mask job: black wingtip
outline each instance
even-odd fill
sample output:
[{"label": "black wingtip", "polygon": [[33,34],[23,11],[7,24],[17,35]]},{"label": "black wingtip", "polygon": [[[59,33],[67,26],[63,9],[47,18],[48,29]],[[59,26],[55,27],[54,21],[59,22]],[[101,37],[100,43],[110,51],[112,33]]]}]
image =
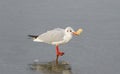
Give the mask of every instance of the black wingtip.
[{"label": "black wingtip", "polygon": [[28,35],[28,37],[35,38],[39,37],[37,36],[39,35]]}]

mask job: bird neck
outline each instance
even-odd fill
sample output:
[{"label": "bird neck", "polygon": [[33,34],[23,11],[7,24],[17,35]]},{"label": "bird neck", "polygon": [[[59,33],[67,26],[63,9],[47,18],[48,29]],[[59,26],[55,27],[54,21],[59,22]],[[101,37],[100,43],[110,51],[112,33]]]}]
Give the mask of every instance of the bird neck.
[{"label": "bird neck", "polygon": [[72,37],[72,35],[68,34],[70,35],[66,35],[65,34],[64,39],[66,43],[70,41]]}]

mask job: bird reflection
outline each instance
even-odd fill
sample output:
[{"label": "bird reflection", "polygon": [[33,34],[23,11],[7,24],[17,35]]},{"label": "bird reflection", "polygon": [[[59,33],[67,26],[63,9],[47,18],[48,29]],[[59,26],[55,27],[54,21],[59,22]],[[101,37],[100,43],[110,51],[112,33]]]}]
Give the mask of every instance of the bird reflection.
[{"label": "bird reflection", "polygon": [[69,65],[67,62],[63,61],[59,61],[57,65],[56,62],[57,61],[51,61],[49,62],[34,62],[31,64],[29,64],[30,71],[31,70],[36,71],[40,71],[44,74],[72,74],[70,63]]}]

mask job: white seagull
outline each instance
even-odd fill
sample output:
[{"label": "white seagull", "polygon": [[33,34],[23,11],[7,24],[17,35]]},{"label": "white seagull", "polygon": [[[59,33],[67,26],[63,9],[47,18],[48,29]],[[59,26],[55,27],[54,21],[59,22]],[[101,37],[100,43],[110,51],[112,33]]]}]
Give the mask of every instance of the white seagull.
[{"label": "white seagull", "polygon": [[57,28],[54,29],[46,32],[40,35],[28,35],[28,36],[33,38],[33,41],[38,42],[42,42],[54,45],[56,46],[56,54],[57,58],[59,56],[65,55],[63,54],[65,53],[60,51],[58,46],[62,44],[64,44],[70,41],[71,40],[73,35],[80,35],[80,34],[83,30],[81,28],[76,31],[76,32],[70,27],[66,27],[65,29]]}]

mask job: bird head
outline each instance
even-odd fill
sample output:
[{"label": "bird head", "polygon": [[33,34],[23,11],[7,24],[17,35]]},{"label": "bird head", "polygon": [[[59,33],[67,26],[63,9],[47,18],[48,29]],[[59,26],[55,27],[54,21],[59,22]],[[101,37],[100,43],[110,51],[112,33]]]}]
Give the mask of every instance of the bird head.
[{"label": "bird head", "polygon": [[65,33],[68,34],[73,35],[77,35],[77,36],[81,34],[83,31],[83,30],[84,29],[80,28],[76,31],[74,31],[71,27],[67,27],[65,30]]}]

